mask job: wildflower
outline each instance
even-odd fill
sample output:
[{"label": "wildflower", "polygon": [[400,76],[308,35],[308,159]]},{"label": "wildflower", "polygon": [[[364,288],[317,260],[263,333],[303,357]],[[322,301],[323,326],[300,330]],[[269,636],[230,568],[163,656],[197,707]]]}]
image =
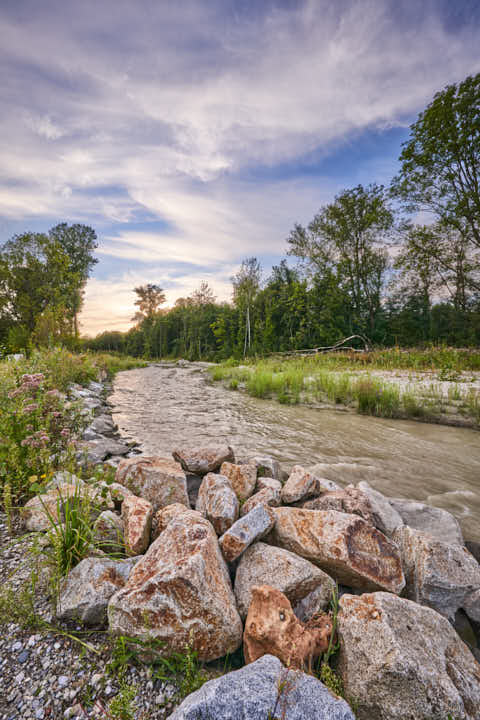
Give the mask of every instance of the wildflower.
[{"label": "wildflower", "polygon": [[36,403],[32,403],[24,407],[24,411],[27,413],[31,413],[38,409],[38,404]]},{"label": "wildflower", "polygon": [[65,428],[61,430],[60,435],[63,437],[68,437],[70,434],[70,430],[67,428]]}]

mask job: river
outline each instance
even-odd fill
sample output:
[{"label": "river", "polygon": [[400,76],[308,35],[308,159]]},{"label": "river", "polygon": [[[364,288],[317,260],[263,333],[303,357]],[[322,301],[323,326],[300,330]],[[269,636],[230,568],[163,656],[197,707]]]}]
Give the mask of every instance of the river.
[{"label": "river", "polygon": [[186,368],[156,365],[118,373],[109,401],[113,407],[113,417],[124,437],[139,442],[143,453],[169,456],[174,446],[223,440],[233,446],[238,458],[254,454],[268,454],[279,460],[287,469],[296,463],[308,466],[323,463],[322,475],[343,485],[364,480],[388,496],[412,498],[449,510],[459,519],[466,539],[480,541],[480,433],[474,430],[362,416],[340,410],[281,405],[273,401],[257,399],[225,388],[219,383],[211,384],[200,367],[193,365]]}]

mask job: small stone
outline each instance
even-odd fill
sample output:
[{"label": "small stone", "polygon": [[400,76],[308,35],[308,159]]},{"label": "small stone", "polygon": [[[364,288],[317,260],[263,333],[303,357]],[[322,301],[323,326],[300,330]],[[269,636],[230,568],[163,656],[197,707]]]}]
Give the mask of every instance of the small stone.
[{"label": "small stone", "polygon": [[22,664],[26,662],[28,660],[29,656],[29,651],[25,650],[24,650],[19,654],[18,658],[18,662]]},{"label": "small stone", "polygon": [[69,680],[68,676],[62,675],[58,677],[58,683],[59,687],[65,687],[68,685],[69,681]]}]

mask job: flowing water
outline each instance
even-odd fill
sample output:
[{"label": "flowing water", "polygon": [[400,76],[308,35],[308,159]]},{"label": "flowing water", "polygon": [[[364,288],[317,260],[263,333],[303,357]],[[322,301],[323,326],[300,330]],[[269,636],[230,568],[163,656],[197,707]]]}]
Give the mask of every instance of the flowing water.
[{"label": "flowing water", "polygon": [[143,453],[169,456],[174,446],[226,439],[240,457],[256,454],[267,454],[276,458],[288,468],[297,463],[306,466],[323,463],[322,475],[344,485],[364,480],[388,496],[411,498],[450,510],[461,523],[465,538],[480,541],[480,432],[471,430],[405,421],[374,418],[334,409],[319,410],[306,407],[281,405],[273,401],[257,399],[225,388],[218,383],[211,384],[200,367],[193,365],[186,368],[159,365],[118,373],[110,400],[113,407],[113,416],[123,435],[140,443]]}]

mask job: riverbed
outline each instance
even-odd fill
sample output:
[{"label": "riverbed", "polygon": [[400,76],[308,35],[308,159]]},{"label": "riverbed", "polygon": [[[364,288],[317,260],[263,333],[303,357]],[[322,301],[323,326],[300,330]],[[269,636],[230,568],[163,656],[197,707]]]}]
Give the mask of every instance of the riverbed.
[{"label": "riverbed", "polygon": [[296,463],[306,466],[322,464],[321,475],[343,485],[365,480],[389,497],[413,498],[448,510],[459,519],[466,539],[480,541],[480,433],[473,430],[362,416],[335,409],[315,409],[299,406],[281,405],[274,401],[257,399],[210,382],[201,366],[192,364],[187,367],[157,365],[118,373],[109,400],[113,408],[113,417],[124,437],[139,443],[143,453],[169,457],[174,446],[223,440],[231,444],[239,458],[254,454],[267,454],[276,458],[288,469]]}]

